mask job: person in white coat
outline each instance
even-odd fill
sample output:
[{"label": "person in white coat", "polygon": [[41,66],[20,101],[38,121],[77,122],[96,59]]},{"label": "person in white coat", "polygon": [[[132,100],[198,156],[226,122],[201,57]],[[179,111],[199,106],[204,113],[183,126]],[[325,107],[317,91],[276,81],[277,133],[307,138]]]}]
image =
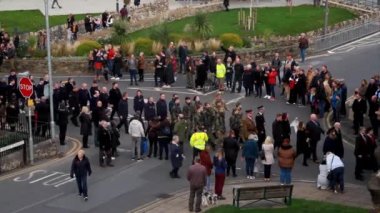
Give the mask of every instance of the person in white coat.
[{"label": "person in white coat", "polygon": [[326,190],[328,187],[329,182],[327,178],[328,171],[327,170],[326,160],[325,159],[320,163],[319,168],[319,173],[317,179],[317,188],[319,189]]},{"label": "person in white coat", "polygon": [[340,192],[343,193],[344,191],[344,165],[340,157],[331,152],[327,152],[326,155],[326,159],[327,171],[331,173],[330,188],[334,193],[338,193],[338,191],[336,189],[337,184],[339,184]]},{"label": "person in white coat", "polygon": [[[129,124],[129,131],[128,131],[131,137],[133,145],[134,145],[132,148],[132,160],[135,160],[137,154],[137,160],[140,161],[142,160],[141,151],[141,138],[144,137],[145,137],[144,128],[142,123],[139,118],[139,114],[136,114],[131,120]],[[135,151],[136,149],[136,153]]]},{"label": "person in white coat", "polygon": [[[264,153],[261,158],[262,162],[264,166],[264,181],[270,181],[271,173],[271,166],[274,162],[274,147],[273,142],[274,140],[269,136],[267,136],[262,146],[262,152]],[[264,157],[265,155],[265,159]]]}]

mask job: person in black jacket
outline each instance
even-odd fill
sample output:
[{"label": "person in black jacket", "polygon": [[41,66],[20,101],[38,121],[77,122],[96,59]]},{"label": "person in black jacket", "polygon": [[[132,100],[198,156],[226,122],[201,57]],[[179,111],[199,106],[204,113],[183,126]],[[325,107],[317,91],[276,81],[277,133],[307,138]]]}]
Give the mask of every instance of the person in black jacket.
[{"label": "person in black jacket", "polygon": [[232,63],[234,63],[236,59],[236,51],[235,53],[234,48],[235,47],[231,46],[227,49],[223,46],[221,46],[222,51],[226,52],[225,53],[224,62],[225,65],[227,63],[227,59],[230,57],[232,59]]},{"label": "person in black jacket", "polygon": [[146,121],[150,121],[154,119],[153,118],[156,116],[156,103],[155,105],[154,99],[153,97],[149,97],[148,101],[144,106],[144,116]]},{"label": "person in black jacket", "polygon": [[247,97],[253,94],[253,74],[252,65],[250,64],[249,63],[244,71],[243,76],[243,84],[245,91],[245,97]]},{"label": "person in black jacket", "polygon": [[83,107],[81,112],[79,116],[80,126],[80,133],[82,136],[82,144],[83,148],[89,148],[88,143],[88,135],[89,137],[92,133],[91,115],[89,111],[88,107]]},{"label": "person in black jacket", "polygon": [[358,133],[359,127],[363,126],[363,117],[367,110],[367,104],[366,102],[356,90],[355,93],[355,99],[352,106],[353,114],[354,120],[353,118],[354,132],[356,136]]},{"label": "person in black jacket", "polygon": [[156,106],[157,116],[160,116],[161,120],[163,120],[167,118],[167,113],[168,109],[167,104],[165,98],[165,94],[161,93],[160,95],[160,99],[157,101]]},{"label": "person in black jacket", "polygon": [[297,132],[297,156],[301,154],[303,154],[303,166],[308,166],[307,161],[308,157],[309,159],[310,152],[310,148],[309,144],[307,140],[306,131],[304,123],[301,120],[298,125]]},{"label": "person in black jacket", "polygon": [[244,70],[244,66],[243,65],[240,61],[240,58],[236,58],[234,66],[234,79],[232,87],[232,91],[230,92],[235,93],[236,83],[238,83],[237,92],[239,93],[241,92],[242,84],[242,79]]},{"label": "person in black jacket", "polygon": [[279,148],[282,143],[283,139],[283,137],[282,132],[283,134],[282,127],[282,114],[277,114],[275,121],[272,124],[272,134],[274,141],[274,149]]},{"label": "person in black jacket", "polygon": [[99,142],[99,158],[100,166],[103,167],[105,162],[107,166],[114,167],[111,163],[112,145],[112,136],[110,123],[104,120],[102,120],[99,124],[98,136]]},{"label": "person in black jacket", "polygon": [[83,196],[84,200],[86,201],[88,200],[87,179],[87,175],[91,176],[92,172],[90,162],[86,156],[84,150],[79,150],[78,153],[73,160],[71,167],[70,177],[74,179],[74,174],[76,179],[79,193],[79,196]]},{"label": "person in black jacket", "polygon": [[180,176],[178,174],[178,172],[181,166],[182,166],[183,156],[182,150],[180,149],[179,144],[179,137],[176,135],[174,135],[172,141],[172,142],[170,145],[170,156],[172,167],[173,168],[169,174],[170,174],[171,178],[180,178]]},{"label": "person in black jacket", "polygon": [[297,99],[300,100],[302,105],[305,106],[306,104],[305,96],[307,91],[306,88],[306,80],[307,80],[303,69],[300,69],[298,75],[298,82],[296,83]]},{"label": "person in black jacket", "polygon": [[110,116],[110,120],[113,120],[114,114],[118,111],[118,107],[119,103],[122,98],[122,95],[117,82],[113,82],[112,85],[112,87],[109,92],[109,102],[112,106],[112,111]]},{"label": "person in black jacket", "polygon": [[99,122],[103,120],[107,120],[106,112],[102,105],[102,102],[98,100],[96,108],[92,112],[92,120],[94,124],[94,143],[97,148],[99,146],[98,133],[99,126]]},{"label": "person in black jacket", "polygon": [[62,100],[58,108],[58,116],[57,123],[59,127],[59,135],[60,145],[65,145],[65,139],[67,130],[68,120],[68,113],[69,115],[68,109],[64,100]]},{"label": "person in black jacket", "polygon": [[70,110],[71,110],[72,115],[70,120],[71,120],[74,125],[78,127],[78,122],[77,118],[79,114],[81,109],[80,110],[79,97],[79,92],[78,88],[74,87],[70,94],[69,95],[69,99],[68,101]]},{"label": "person in black jacket", "polygon": [[262,97],[262,93],[263,77],[263,72],[260,66],[258,65],[257,65],[253,72],[253,81],[255,88],[256,96],[254,97],[258,97],[260,98]]},{"label": "person in black jacket", "polygon": [[134,103],[133,107],[135,112],[140,112],[140,117],[142,116],[141,113],[143,112],[144,108],[144,97],[141,91],[142,90],[137,90],[136,92],[136,96],[134,98]]},{"label": "person in black jacket", "polygon": [[335,153],[336,151],[337,146],[336,137],[337,139],[336,132],[335,133],[334,128],[332,128],[327,131],[327,138],[326,136],[325,141],[323,147],[323,154],[325,155],[329,152]]},{"label": "person in black jacket", "polygon": [[318,121],[317,115],[315,114],[311,114],[310,117],[310,121],[306,124],[306,128],[307,136],[309,140],[310,144],[310,149],[311,149],[313,161],[318,164],[317,151],[316,149],[318,141],[321,139],[321,134],[324,134],[324,130],[321,127]]},{"label": "person in black jacket", "polygon": [[339,122],[335,122],[334,125],[334,127],[332,128],[335,132],[336,137],[335,142],[336,140],[335,152],[334,154],[338,156],[342,159],[344,158],[344,149],[342,135],[341,128],[341,124]]},{"label": "person in black jacket", "polygon": [[283,139],[288,138],[286,139],[290,139],[291,131],[291,130],[288,114],[286,113],[282,113],[281,128],[282,139],[281,141],[283,141]]},{"label": "person in black jacket", "polygon": [[87,106],[87,104],[90,99],[90,94],[88,90],[87,85],[86,83],[83,83],[82,86],[79,91],[79,102],[81,109],[83,106]]},{"label": "person in black jacket", "polygon": [[236,162],[238,155],[239,149],[240,151],[240,146],[235,136],[235,132],[232,130],[231,130],[228,137],[224,138],[223,143],[223,149],[225,154],[225,158],[227,162],[227,176],[229,176],[231,168],[232,172],[233,177],[237,177],[236,170]]},{"label": "person in black jacket", "polygon": [[377,100],[377,98],[374,94],[369,101],[369,111],[368,115],[370,119],[372,130],[373,128],[374,135],[376,139],[378,136],[379,119],[378,121],[377,116],[376,112],[379,110],[379,104]]},{"label": "person in black jacket", "polygon": [[50,119],[50,109],[45,97],[42,97],[39,103],[36,104],[36,106],[35,110],[37,113],[38,118],[37,123],[37,128],[35,133],[37,137],[40,133],[41,130],[41,136],[45,136],[46,132],[48,129],[48,127]]},{"label": "person in black jacket", "polygon": [[364,127],[361,127],[360,130],[359,134],[356,138],[354,153],[355,157],[356,157],[355,176],[356,179],[362,181],[363,181],[363,177],[362,174],[365,164],[366,160],[369,156],[368,146],[369,140],[366,135],[365,132],[366,131]]},{"label": "person in black jacket", "polygon": [[255,118],[258,138],[258,142],[257,142],[259,150],[260,151],[261,151],[263,142],[266,138],[265,121],[264,114],[263,114],[265,109],[264,108],[263,106],[260,106],[256,109],[258,109],[258,113],[257,113]]},{"label": "person in black jacket", "polygon": [[99,99],[102,103],[103,108],[107,109],[109,101],[109,96],[107,87],[102,87],[101,91],[100,92]]},{"label": "person in black jacket", "polygon": [[119,103],[118,109],[118,113],[120,117],[120,121],[116,128],[120,129],[124,124],[125,128],[125,133],[128,134],[128,114],[129,116],[128,109],[128,93],[126,92],[124,92],[122,100]]}]

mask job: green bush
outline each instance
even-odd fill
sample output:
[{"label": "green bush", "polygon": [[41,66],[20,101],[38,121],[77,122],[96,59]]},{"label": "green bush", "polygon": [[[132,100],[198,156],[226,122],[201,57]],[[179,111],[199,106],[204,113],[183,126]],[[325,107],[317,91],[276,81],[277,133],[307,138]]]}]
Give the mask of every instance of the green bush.
[{"label": "green bush", "polygon": [[85,41],[83,41],[77,48],[75,53],[77,57],[78,56],[84,56],[88,55],[88,53],[92,50],[96,48],[98,49],[102,47],[101,46],[98,42],[89,40]]},{"label": "green bush", "polygon": [[226,47],[233,46],[239,48],[243,47],[243,42],[242,38],[238,35],[233,33],[225,33],[220,36],[221,43]]},{"label": "green bush", "polygon": [[45,50],[37,49],[33,51],[33,57],[36,58],[45,58],[47,55],[47,51]]},{"label": "green bush", "polygon": [[153,55],[152,50],[153,40],[152,40],[148,38],[137,38],[139,39],[135,40],[135,47],[134,51],[136,54],[137,56],[140,52],[144,52],[145,55]]},{"label": "green bush", "polygon": [[28,42],[22,41],[21,40],[17,49],[16,48],[16,53],[19,58],[23,58],[27,56],[28,54]]},{"label": "green bush", "polygon": [[250,38],[246,36],[245,36],[242,38],[243,42],[243,47],[247,48],[251,48],[252,47],[252,43]]}]

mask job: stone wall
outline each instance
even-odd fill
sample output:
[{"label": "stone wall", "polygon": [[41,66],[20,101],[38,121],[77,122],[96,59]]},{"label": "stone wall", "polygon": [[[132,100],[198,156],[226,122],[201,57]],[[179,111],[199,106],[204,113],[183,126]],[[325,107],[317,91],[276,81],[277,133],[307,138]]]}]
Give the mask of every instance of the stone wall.
[{"label": "stone wall", "polygon": [[[56,142],[51,142],[51,140],[48,140],[34,145],[34,162],[36,162],[42,160],[56,157],[58,154],[58,143]],[[20,150],[12,153],[1,157],[0,165],[1,169],[1,173],[6,172],[25,166],[23,159],[23,154],[24,150],[22,149]],[[28,157],[29,150],[26,150],[27,156],[27,162],[29,162],[29,155]],[[28,143],[28,141],[25,142]]]}]

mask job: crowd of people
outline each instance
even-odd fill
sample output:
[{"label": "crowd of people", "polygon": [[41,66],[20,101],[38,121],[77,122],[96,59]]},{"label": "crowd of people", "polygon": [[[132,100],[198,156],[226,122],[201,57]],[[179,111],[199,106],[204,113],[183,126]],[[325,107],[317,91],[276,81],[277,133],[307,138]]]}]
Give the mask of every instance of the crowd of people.
[{"label": "crowd of people", "polygon": [[14,38],[10,37],[9,33],[5,31],[2,29],[0,29],[0,72],[1,70],[2,65],[4,61],[5,60],[9,60],[10,66],[13,69],[15,69],[15,65],[16,49],[18,48],[20,41],[20,39],[18,35],[14,36]]},{"label": "crowd of people", "polygon": [[[202,101],[199,96],[187,97],[182,101],[175,93],[168,102],[164,93],[160,94],[156,102],[154,97],[144,97],[142,90],[137,90],[133,100],[133,114],[129,109],[129,93],[120,91],[118,79],[121,75],[121,67],[126,64],[130,73],[131,83],[137,84],[137,74],[139,74],[139,82],[143,81],[145,65],[143,52],[137,60],[132,54],[125,62],[121,54],[110,45],[106,48],[91,52],[90,66],[96,69],[96,77],[89,88],[86,82],[77,86],[73,78],[54,83],[53,99],[54,119],[59,127],[60,144],[64,146],[67,127],[69,121],[79,128],[82,136],[83,148],[89,148],[89,136],[93,135],[95,145],[99,150],[99,166],[113,166],[113,160],[118,156],[117,147],[124,142],[120,140],[122,130],[131,137],[133,160],[141,161],[147,158],[154,158],[171,161],[172,169],[169,174],[171,178],[179,178],[179,171],[185,158],[185,149],[190,147],[193,153],[192,160],[193,164],[188,173],[187,178],[191,184],[191,199],[204,190],[211,191],[211,174],[214,169],[215,179],[214,191],[219,199],[223,199],[223,185],[227,176],[237,177],[236,164],[240,151],[245,163],[245,172],[248,179],[256,179],[259,164],[263,164],[265,181],[271,181],[271,166],[277,161],[280,168],[280,184],[291,184],[291,172],[297,156],[303,155],[303,165],[307,166],[310,158],[316,163],[320,163],[320,177],[329,176],[330,188],[337,193],[336,183],[340,186],[340,191],[344,191],[344,151],[339,117],[346,114],[347,88],[342,80],[333,79],[325,64],[320,70],[310,67],[305,73],[289,54],[283,65],[277,53],[271,62],[261,66],[254,62],[244,65],[232,47],[222,49],[225,53],[224,59],[217,57],[214,53],[209,57],[205,51],[193,66],[193,59],[188,55],[186,45],[180,44],[178,50],[172,42],[168,48],[157,55],[154,63],[156,84],[168,87],[175,79],[174,69],[185,74],[189,88],[201,87],[211,73],[215,73],[213,81],[219,91],[211,102]],[[356,90],[352,107],[354,115],[354,131],[358,134],[354,153],[356,160],[355,177],[359,180],[363,180],[362,173],[363,169],[377,170],[373,154],[376,147],[380,95],[379,76],[374,76],[368,85],[364,79],[361,87]],[[265,108],[260,105],[255,113],[249,108],[244,111],[242,105],[238,102],[230,111],[222,97],[225,91],[240,92],[243,85],[246,89],[246,96],[254,95],[258,98],[263,97],[262,88],[267,89],[264,98],[275,100],[274,85],[279,85],[288,104],[310,105],[311,111],[310,120],[306,122],[301,121],[297,122],[296,147],[291,146],[291,126],[288,113],[279,113],[273,122],[271,135],[266,130]],[[12,132],[20,111],[26,104],[19,94],[17,84],[17,73],[12,69],[7,80],[0,81],[1,128],[9,126]],[[46,97],[49,83],[46,76],[37,80],[33,76],[29,76],[35,84],[32,104],[27,105],[34,111],[32,117],[36,124],[33,128],[33,133],[45,135],[48,130],[47,125],[37,125],[49,122],[49,102]],[[317,146],[325,131],[317,121],[332,109],[334,126],[326,131],[322,152],[325,157],[319,160]],[[105,69],[112,70],[114,80],[110,88],[98,85],[100,76]],[[372,128],[363,128],[363,116],[367,111],[368,104]],[[328,181],[317,181],[322,189]],[[176,63],[178,55],[179,67]],[[216,155],[211,157],[214,150]],[[196,74],[196,78],[191,77]]]}]

